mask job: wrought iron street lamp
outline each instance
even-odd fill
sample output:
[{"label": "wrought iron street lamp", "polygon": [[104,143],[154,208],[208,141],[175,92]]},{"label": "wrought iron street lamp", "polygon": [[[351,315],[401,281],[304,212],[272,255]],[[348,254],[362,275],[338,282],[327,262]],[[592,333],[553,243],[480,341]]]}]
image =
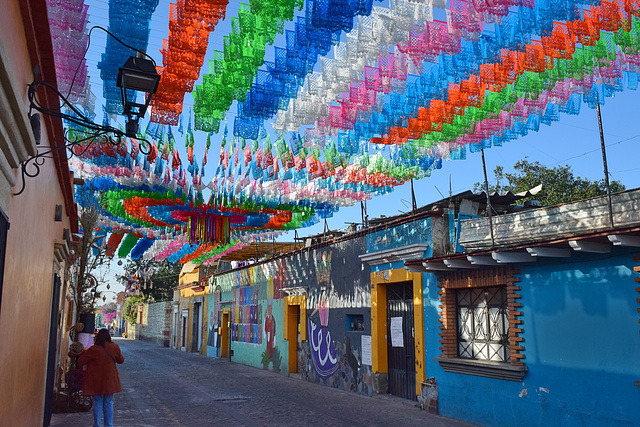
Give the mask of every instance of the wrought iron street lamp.
[{"label": "wrought iron street lamp", "polygon": [[[141,51],[136,57],[131,56],[119,70],[117,78],[117,86],[121,88],[121,93],[123,108],[123,113],[127,116],[126,129],[126,135],[130,137],[135,137],[138,131],[139,125],[139,119],[143,118],[149,105],[152,96],[156,91],[159,83],[160,77],[155,68],[155,64],[150,60],[144,57]],[[144,103],[137,102],[137,95],[132,94],[131,91],[144,92]]]},{"label": "wrought iron street lamp", "polygon": [[[39,67],[34,68],[34,80],[29,86],[28,93],[29,107],[41,113],[63,119],[68,123],[81,130],[82,137],[77,137],[72,140],[68,139],[67,134],[61,135],[65,143],[51,142],[51,148],[43,152],[39,150],[37,154],[22,162],[20,166],[22,185],[21,189],[12,195],[16,196],[22,194],[25,188],[26,177],[34,177],[38,175],[45,158],[57,150],[65,150],[81,144],[93,142],[97,137],[105,135],[112,135],[117,137],[117,143],[111,137],[107,139],[114,145],[121,143],[121,136],[127,136],[139,140],[140,152],[147,155],[152,147],[149,141],[137,135],[140,119],[144,117],[152,96],[157,91],[160,76],[156,71],[155,62],[146,53],[124,43],[114,35],[103,27],[96,26],[91,29],[98,28],[104,31],[127,48],[138,52],[137,56],[129,58],[119,70],[116,83],[120,87],[123,106],[123,112],[127,119],[125,132],[116,127],[94,123],[92,118],[70,101],[58,90],[57,86],[45,81],[37,80],[40,74]],[[37,93],[41,87],[52,92],[62,101],[61,107],[53,109],[40,102]],[[37,115],[30,112],[29,116],[32,121],[34,136],[39,134]],[[141,95],[144,96],[144,102],[136,102]],[[28,170],[30,165],[34,170]]]}]

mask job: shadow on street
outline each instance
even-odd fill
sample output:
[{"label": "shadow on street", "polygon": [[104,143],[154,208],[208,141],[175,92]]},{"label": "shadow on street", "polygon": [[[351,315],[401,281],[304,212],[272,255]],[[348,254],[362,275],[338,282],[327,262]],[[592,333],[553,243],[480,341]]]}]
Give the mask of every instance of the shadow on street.
[{"label": "shadow on street", "polygon": [[[118,365],[123,392],[114,395],[114,424],[120,426],[192,426],[237,425],[374,426],[406,426],[423,425],[436,426],[466,426],[471,425],[460,421],[433,415],[419,409],[417,403],[387,395],[367,397],[236,363],[201,356],[134,340],[114,339],[121,347],[126,363]],[[84,413],[54,414],[51,425],[71,427],[92,425],[93,420],[91,412]]]}]

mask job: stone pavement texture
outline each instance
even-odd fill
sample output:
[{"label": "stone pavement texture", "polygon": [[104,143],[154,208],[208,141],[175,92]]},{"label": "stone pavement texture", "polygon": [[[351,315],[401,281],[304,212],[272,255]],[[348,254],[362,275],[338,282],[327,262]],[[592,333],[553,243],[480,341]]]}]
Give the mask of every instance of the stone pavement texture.
[{"label": "stone pavement texture", "polygon": [[[158,346],[146,342],[118,339],[126,363],[118,366],[122,385],[122,392],[114,396],[114,425],[119,426],[187,426],[366,426],[470,426],[463,422],[429,414],[419,409],[414,402],[387,395],[368,397],[311,383],[295,378],[223,360],[214,359]],[[51,426],[82,427],[93,425],[91,412],[53,415]]]}]

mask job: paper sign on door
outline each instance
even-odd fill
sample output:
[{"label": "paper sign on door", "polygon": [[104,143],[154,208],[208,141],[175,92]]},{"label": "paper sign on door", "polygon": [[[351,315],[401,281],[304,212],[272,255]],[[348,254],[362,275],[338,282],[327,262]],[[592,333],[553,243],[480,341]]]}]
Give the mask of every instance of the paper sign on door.
[{"label": "paper sign on door", "polygon": [[390,325],[391,332],[391,339],[392,347],[404,347],[403,336],[403,317],[391,317],[391,327]]}]

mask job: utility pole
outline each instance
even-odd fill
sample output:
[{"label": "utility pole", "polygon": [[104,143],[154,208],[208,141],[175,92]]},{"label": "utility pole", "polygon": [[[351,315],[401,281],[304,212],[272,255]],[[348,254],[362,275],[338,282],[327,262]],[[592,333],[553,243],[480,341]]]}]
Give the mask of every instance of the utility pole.
[{"label": "utility pole", "polygon": [[368,217],[366,204],[366,200],[362,201],[361,202],[361,214],[363,227],[366,228],[368,227]]},{"label": "utility pole", "polygon": [[417,209],[417,203],[414,190],[413,178],[412,177],[410,181],[411,187],[412,206],[412,210],[414,214]]},{"label": "utility pole", "polygon": [[606,188],[607,192],[608,202],[608,208],[610,224],[610,227],[613,228],[614,224],[612,208],[612,203],[611,192],[607,162],[605,144],[601,115],[600,105],[601,104],[597,103],[597,115],[599,128],[601,147],[602,154]]},{"label": "utility pole", "polygon": [[492,210],[489,192],[489,187],[486,169],[486,166],[484,153],[484,149],[481,149],[482,164],[483,168],[485,189],[486,195],[487,210],[490,228],[491,240],[491,248],[493,249],[495,245],[494,235],[492,221]]}]

